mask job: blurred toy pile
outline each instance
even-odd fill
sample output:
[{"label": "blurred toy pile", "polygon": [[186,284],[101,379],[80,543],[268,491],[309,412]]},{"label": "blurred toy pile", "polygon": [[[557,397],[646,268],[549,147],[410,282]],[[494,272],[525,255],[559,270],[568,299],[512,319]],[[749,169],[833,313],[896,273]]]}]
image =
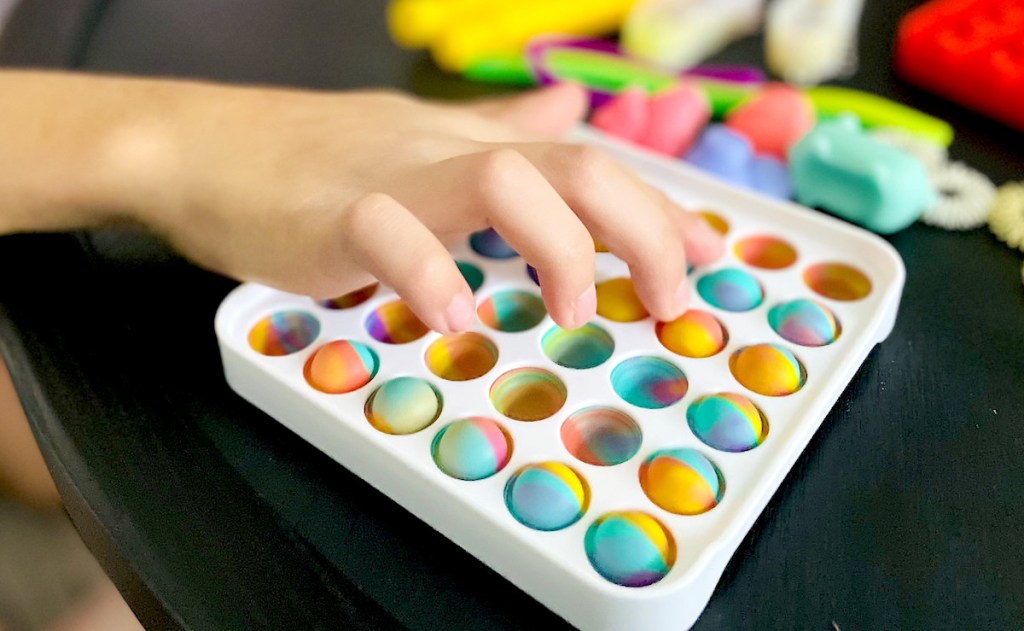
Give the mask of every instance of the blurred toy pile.
[{"label": "blurred toy pile", "polygon": [[[735,185],[830,212],[881,234],[894,233],[917,221],[951,230],[967,230],[988,224],[995,235],[1011,247],[1024,251],[1024,183],[1008,183],[998,190],[985,175],[947,156],[954,129],[943,121],[880,96],[820,83],[850,75],[856,70],[856,42],[863,0],[715,0],[392,0],[388,10],[389,29],[397,44],[428,49],[439,67],[472,80],[528,85],[570,81],[585,85],[591,93],[591,124],[608,134],[659,153],[677,157]],[[904,79],[1024,130],[1024,4],[1016,0],[931,0],[908,13],[901,22],[895,46],[895,69]],[[764,28],[765,60],[771,73],[783,81],[770,81],[759,67],[700,65],[733,41],[757,31]]]}]

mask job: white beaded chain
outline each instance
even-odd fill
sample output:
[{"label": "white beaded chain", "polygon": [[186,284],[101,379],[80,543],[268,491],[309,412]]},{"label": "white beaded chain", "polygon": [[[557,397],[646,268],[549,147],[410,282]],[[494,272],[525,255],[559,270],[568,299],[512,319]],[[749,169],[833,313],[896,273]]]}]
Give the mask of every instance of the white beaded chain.
[{"label": "white beaded chain", "polygon": [[980,227],[985,224],[996,195],[996,187],[985,175],[961,162],[948,162],[929,172],[938,195],[935,205],[925,211],[920,218],[923,223],[949,230],[967,230]]}]

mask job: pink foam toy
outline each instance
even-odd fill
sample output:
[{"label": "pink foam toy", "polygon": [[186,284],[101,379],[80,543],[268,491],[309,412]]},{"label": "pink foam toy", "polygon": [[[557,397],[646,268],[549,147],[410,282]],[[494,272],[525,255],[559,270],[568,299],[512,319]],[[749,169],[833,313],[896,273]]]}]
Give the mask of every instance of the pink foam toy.
[{"label": "pink foam toy", "polygon": [[592,125],[610,135],[637,143],[644,137],[649,126],[650,114],[647,95],[643,89],[636,87],[631,87],[621,92],[609,101],[594,111],[590,121]]},{"label": "pink foam toy", "polygon": [[649,102],[650,119],[646,131],[639,140],[639,144],[668,155],[675,156],[683,155],[693,146],[700,132],[710,120],[711,112],[708,100],[702,90],[688,82],[680,82],[677,86],[653,96]]},{"label": "pink foam toy", "polygon": [[711,114],[710,104],[703,91],[689,82],[683,81],[670,89],[662,91],[649,98],[641,88],[630,88],[620,93],[608,102],[595,110],[590,124],[609,134],[668,155],[677,156],[684,154],[695,142],[702,128],[709,122]]},{"label": "pink foam toy", "polygon": [[789,148],[807,133],[815,125],[815,112],[810,100],[799,90],[783,84],[769,84],[746,103],[738,107],[727,115],[725,125],[749,139],[753,145],[756,153],[769,155],[786,162]]}]

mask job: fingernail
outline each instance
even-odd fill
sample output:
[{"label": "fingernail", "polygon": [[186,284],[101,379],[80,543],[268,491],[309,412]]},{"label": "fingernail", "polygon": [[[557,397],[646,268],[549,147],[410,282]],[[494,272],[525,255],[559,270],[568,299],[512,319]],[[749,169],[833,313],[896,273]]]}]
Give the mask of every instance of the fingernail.
[{"label": "fingernail", "polygon": [[454,296],[445,310],[446,320],[450,331],[454,332],[465,331],[471,327],[475,319],[475,306],[472,298],[461,292]]},{"label": "fingernail", "polygon": [[597,299],[595,286],[591,285],[588,289],[579,296],[574,303],[573,308],[573,320],[575,328],[581,326],[593,318],[596,314]]},{"label": "fingernail", "polygon": [[677,289],[674,297],[677,316],[682,314],[688,307],[690,302],[690,285],[688,280],[685,276],[683,280]]}]

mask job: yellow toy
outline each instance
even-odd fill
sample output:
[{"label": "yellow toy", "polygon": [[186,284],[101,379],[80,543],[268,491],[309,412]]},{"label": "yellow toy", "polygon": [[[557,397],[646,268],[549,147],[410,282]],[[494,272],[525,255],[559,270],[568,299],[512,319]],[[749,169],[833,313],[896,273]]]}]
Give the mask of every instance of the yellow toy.
[{"label": "yellow toy", "polygon": [[401,45],[413,48],[429,48],[436,63],[443,69],[455,72],[463,71],[481,60],[522,52],[529,40],[538,35],[548,33],[587,36],[597,36],[616,32],[637,0],[520,0],[516,2],[496,2],[492,0],[393,0],[388,11],[389,30],[394,40]]}]

